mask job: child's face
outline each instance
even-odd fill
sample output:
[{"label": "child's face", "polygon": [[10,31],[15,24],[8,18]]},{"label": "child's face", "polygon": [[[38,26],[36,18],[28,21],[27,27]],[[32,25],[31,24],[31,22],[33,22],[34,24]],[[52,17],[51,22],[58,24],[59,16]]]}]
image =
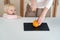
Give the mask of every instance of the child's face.
[{"label": "child's face", "polygon": [[7,9],[7,14],[12,15],[14,15],[16,12],[16,8],[12,6],[13,7],[9,7],[8,11]]}]

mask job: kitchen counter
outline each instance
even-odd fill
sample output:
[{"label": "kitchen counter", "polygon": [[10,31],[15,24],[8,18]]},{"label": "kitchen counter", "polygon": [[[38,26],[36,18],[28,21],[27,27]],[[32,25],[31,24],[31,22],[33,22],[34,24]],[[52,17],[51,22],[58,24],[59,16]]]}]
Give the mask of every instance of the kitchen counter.
[{"label": "kitchen counter", "polygon": [[47,23],[49,27],[50,31],[24,31],[24,27],[23,23],[26,23],[24,22],[29,23],[30,23],[34,21],[34,20],[38,18],[31,17],[33,18],[29,17],[31,18],[25,17],[27,18],[14,19],[10,20],[8,19],[0,18],[0,40],[60,40],[60,18],[46,18],[44,21],[44,23]]}]

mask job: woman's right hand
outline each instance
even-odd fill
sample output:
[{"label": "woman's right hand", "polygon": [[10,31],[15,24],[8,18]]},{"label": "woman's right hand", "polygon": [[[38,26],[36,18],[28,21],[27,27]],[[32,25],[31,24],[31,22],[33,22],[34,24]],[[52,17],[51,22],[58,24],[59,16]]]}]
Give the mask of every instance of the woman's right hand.
[{"label": "woman's right hand", "polygon": [[40,26],[43,22],[45,18],[46,17],[38,17],[38,22]]}]

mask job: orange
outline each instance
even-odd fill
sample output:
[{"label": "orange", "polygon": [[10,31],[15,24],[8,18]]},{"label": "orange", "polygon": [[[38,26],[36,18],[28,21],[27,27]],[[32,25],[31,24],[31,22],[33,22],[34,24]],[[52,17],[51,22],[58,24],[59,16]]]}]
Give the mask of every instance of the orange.
[{"label": "orange", "polygon": [[33,23],[33,27],[38,27],[39,25],[38,20],[34,20]]}]

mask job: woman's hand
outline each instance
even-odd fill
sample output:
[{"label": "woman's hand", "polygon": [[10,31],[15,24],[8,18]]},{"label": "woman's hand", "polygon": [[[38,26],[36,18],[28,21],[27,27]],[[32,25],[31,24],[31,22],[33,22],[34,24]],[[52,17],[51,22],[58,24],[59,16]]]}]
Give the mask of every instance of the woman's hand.
[{"label": "woman's hand", "polygon": [[36,0],[31,0],[31,7],[32,11],[36,11],[37,4]]},{"label": "woman's hand", "polygon": [[45,18],[46,17],[39,17],[38,20],[39,25],[41,25],[43,22]]},{"label": "woman's hand", "polygon": [[41,14],[38,18],[38,22],[40,26],[44,20],[48,10],[48,8],[44,8],[43,12]]},{"label": "woman's hand", "polygon": [[37,9],[32,7],[32,11],[37,11],[35,10]]}]

